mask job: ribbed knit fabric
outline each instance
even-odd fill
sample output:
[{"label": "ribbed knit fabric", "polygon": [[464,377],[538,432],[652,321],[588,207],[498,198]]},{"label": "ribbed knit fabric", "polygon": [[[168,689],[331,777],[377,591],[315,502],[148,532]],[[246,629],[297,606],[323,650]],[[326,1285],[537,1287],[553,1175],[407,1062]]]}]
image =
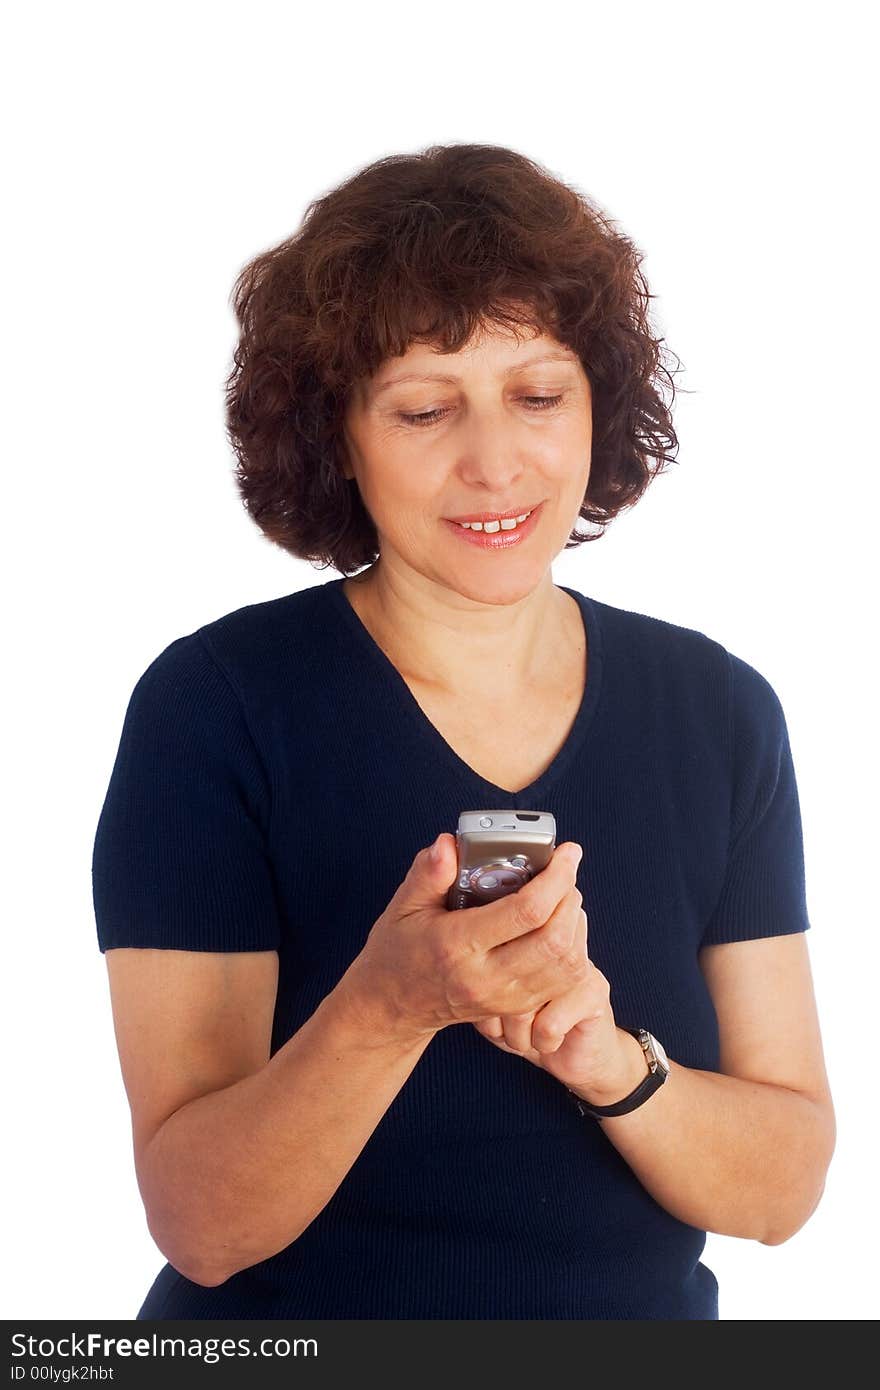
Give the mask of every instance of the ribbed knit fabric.
[{"label": "ribbed knit fabric", "polygon": [[[214,951],[277,949],[281,963],[271,1053],[298,1031],[356,956],[419,849],[455,826],[462,809],[552,810],[559,838],[585,847],[577,880],[589,922],[589,955],[611,984],[611,1004],[620,1026],[649,1028],[681,1066],[719,1070],[717,1018],[697,961],[700,946],[808,930],[799,798],[783,709],[771,685],[759,672],[702,633],[597,601],[563,585],[581,606],[588,643],[587,689],[566,742],[545,772],[514,796],[475,773],[448,745],[352,608],[338,579],[227,614],[166,646],[134,685],[95,839],[92,880],[99,945]],[[595,1120],[581,1118],[562,1083],[463,1024],[445,1028],[432,1040],[330,1202],[291,1246],[213,1287],[199,1286],[165,1264],[146,1297],[138,1318],[717,1319],[717,1280],[700,1260],[706,1233],[676,1219],[651,1197]]]}]

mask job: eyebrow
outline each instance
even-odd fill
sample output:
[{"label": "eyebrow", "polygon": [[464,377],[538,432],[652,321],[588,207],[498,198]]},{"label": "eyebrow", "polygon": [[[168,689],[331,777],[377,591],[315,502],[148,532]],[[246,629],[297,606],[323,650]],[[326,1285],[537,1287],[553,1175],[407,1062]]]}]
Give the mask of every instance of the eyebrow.
[{"label": "eyebrow", "polygon": [[[377,396],[387,389],[407,381],[432,382],[440,382],[454,385],[459,384],[461,378],[453,374],[439,373],[407,373],[392,378],[376,388],[373,394]],[[502,374],[503,380],[517,371],[546,362],[566,362],[572,365],[578,360],[574,354],[566,351],[557,350],[511,365]]]}]

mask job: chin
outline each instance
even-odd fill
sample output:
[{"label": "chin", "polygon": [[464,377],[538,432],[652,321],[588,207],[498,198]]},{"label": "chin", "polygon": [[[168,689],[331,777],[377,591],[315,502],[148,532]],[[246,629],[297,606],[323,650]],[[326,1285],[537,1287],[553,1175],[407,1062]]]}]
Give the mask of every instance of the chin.
[{"label": "chin", "polygon": [[445,581],[447,587],[461,596],[475,603],[503,606],[508,606],[527,599],[545,580],[550,568],[538,572],[533,565],[514,574],[487,576],[480,578],[459,574]]}]

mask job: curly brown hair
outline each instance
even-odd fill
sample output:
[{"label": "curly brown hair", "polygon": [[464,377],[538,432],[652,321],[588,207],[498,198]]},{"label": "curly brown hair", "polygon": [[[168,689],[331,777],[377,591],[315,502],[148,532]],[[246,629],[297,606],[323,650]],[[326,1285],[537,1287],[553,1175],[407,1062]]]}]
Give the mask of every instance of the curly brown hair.
[{"label": "curly brown hair", "polygon": [[[679,448],[670,413],[676,390],[663,343],[651,330],[641,252],[592,201],[517,151],[494,145],[448,144],[378,159],[308,206],[300,228],[289,239],[255,257],[239,273],[230,299],[241,331],[226,386],[227,433],[236,455],[236,483],[247,512],[269,540],[296,556],[349,575],[378,558],[379,537],[354,480],[345,478],[343,424],[352,386],[416,342],[428,342],[442,352],[457,352],[485,325],[547,332],[578,354],[591,387],[593,426],[591,472],[579,516],[601,528],[592,535],[573,531],[564,549],[599,538],[614,516],[637,501]],[[660,389],[661,376],[670,388],[668,405]]]}]

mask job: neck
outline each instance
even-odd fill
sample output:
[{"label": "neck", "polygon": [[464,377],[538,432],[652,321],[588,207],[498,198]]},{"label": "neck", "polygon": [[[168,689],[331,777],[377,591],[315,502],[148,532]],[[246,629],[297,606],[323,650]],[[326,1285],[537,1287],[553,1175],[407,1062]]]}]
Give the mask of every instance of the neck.
[{"label": "neck", "polygon": [[[365,573],[343,581],[345,595],[371,634],[404,677],[428,684],[441,693],[460,696],[489,687],[509,692],[547,682],[549,672],[558,668],[559,654],[571,644],[571,598],[555,586],[549,571],[533,591],[508,601],[475,599],[408,572],[392,570],[377,560]],[[583,633],[579,613],[573,631]]]}]

